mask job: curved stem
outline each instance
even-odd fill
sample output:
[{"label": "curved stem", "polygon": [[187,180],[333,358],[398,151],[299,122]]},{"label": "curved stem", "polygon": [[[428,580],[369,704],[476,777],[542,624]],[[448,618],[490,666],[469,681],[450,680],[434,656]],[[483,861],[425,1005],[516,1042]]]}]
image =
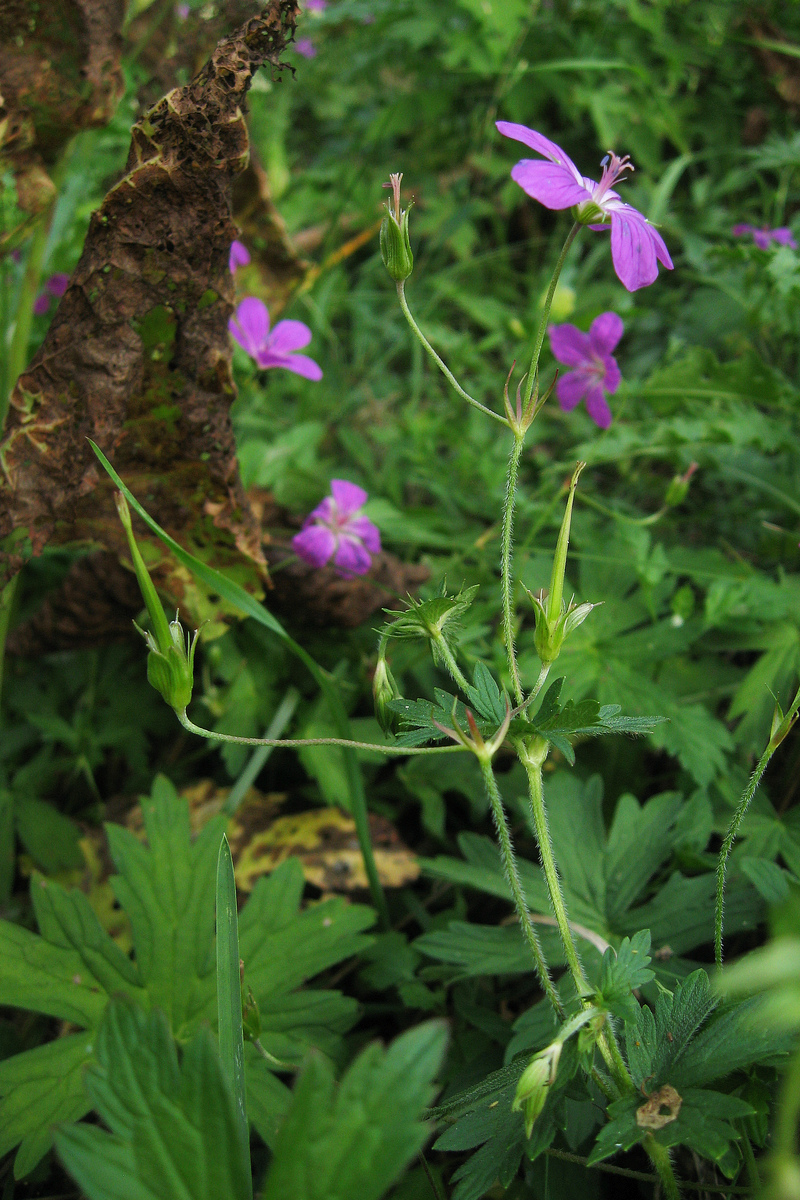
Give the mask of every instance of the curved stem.
[{"label": "curved stem", "polygon": [[472,406],[505,426],[508,424],[505,418],[482,404],[469,395],[460,385],[444,362],[430,344],[416,323],[409,309],[405,296],[403,280],[396,284],[398,296],[402,310],[410,327],[420,343],[440,369],[456,392]]},{"label": "curved stem", "polygon": [[524,698],[516,658],[513,601],[512,561],[513,547],[513,522],[519,462],[524,442],[524,433],[516,433],[508,465],[506,491],[503,509],[501,541],[501,577],[503,616],[503,631],[508,662],[516,703],[521,706]]},{"label": "curved stem", "polygon": [[444,636],[440,635],[434,641],[435,651],[441,658],[453,680],[459,687],[466,691],[470,686],[468,681],[458,666],[451,649]]},{"label": "curved stem", "polygon": [[537,382],[539,360],[552,304],[559,277],[568,253],[575,238],[581,226],[576,222],[572,227],[568,234],[553,273],[545,299],[542,315],[531,359],[526,381],[523,408],[527,408],[530,399]]},{"label": "curved stem", "polygon": [[548,968],[528,909],[527,902],[518,872],[511,836],[501,796],[488,758],[478,757],[480,767],[492,809],[494,821],[497,832],[505,876],[511,890],[521,929],[534,959],[536,970],[542,986],[558,1016],[563,1018],[563,1006],[549,974]]},{"label": "curved stem", "polygon": [[760,781],[772,756],[783,738],[790,728],[800,707],[800,690],[798,690],[793,702],[778,728],[772,735],[765,751],[755,768],[733,816],[720,849],[716,871],[715,928],[715,959],[717,966],[722,966],[722,944],[724,895],[727,861],[734,841]]},{"label": "curved stem", "polygon": [[539,693],[545,682],[551,669],[552,663],[543,663],[536,682],[532,690],[524,699],[520,707],[523,711],[527,710],[530,705]]},{"label": "curved stem", "polygon": [[467,749],[459,745],[422,748],[391,746],[332,737],[302,739],[252,738],[220,733],[202,728],[190,720],[185,709],[181,712],[175,712],[184,729],[208,740],[245,745],[294,748],[317,745],[366,750],[383,754],[399,756],[458,752]]}]

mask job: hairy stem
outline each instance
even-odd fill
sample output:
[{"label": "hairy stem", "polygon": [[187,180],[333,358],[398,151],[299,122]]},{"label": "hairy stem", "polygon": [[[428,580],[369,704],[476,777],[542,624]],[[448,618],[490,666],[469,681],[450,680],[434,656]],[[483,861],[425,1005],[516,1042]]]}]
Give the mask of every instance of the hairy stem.
[{"label": "hairy stem", "polygon": [[[542,865],[554,914],[563,945],[568,966],[579,996],[585,995],[589,988],[572,933],[556,865],[544,801],[541,754],[531,752],[523,743],[517,743],[517,750],[528,775],[530,807],[533,829],[539,848]],[[633,1085],[611,1025],[607,1023],[597,1036],[597,1045],[621,1093],[632,1090]]]},{"label": "hairy stem", "polygon": [[510,832],[500,792],[488,757],[479,757],[480,767],[492,809],[505,876],[511,890],[521,929],[532,955],[541,984],[559,1017],[563,1017],[563,1005],[550,977],[548,968],[530,915],[521,881],[519,876]]},{"label": "hairy stem", "polygon": [[666,1200],[680,1200],[680,1190],[672,1166],[668,1150],[654,1139],[652,1134],[648,1134],[644,1141],[644,1148],[655,1168],[658,1174]]},{"label": "hairy stem", "polygon": [[524,697],[516,658],[513,599],[512,558],[513,552],[513,523],[519,463],[524,443],[524,434],[516,433],[508,465],[506,489],[503,509],[501,543],[501,576],[503,619],[503,631],[509,668],[516,702],[519,705],[523,704]]},{"label": "hairy stem", "polygon": [[541,690],[548,677],[552,663],[544,663],[541,667],[539,675],[535,684],[532,690],[524,699],[521,705],[521,709],[525,712]]},{"label": "hairy stem", "polygon": [[457,685],[464,690],[468,689],[470,685],[457,663],[451,649],[444,636],[440,634],[434,641],[435,652],[441,659],[451,677]]},{"label": "hairy stem", "polygon": [[406,300],[403,281],[398,281],[396,287],[402,310],[411,329],[422,346],[437,365],[456,392],[472,406],[504,425],[508,424],[505,418],[487,407],[472,397],[463,389],[447,366],[430,344],[416,323],[411,313]]},{"label": "hairy stem", "polygon": [[[772,735],[765,751],[755,768],[734,814],[720,849],[716,871],[715,930],[715,958],[717,966],[722,966],[723,907],[727,861],[740,827],[761,779],[772,756],[791,725],[800,707],[800,688],[777,732]],[[780,729],[786,730],[781,736]]]}]

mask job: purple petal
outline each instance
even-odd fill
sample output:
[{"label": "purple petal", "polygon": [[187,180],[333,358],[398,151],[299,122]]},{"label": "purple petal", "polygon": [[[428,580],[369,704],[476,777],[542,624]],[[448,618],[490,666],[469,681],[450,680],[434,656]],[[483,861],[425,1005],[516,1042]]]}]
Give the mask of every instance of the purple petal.
[{"label": "purple petal", "polygon": [[590,326],[589,337],[593,352],[599,356],[610,355],[622,337],[624,330],[624,324],[621,318],[615,312],[605,312],[597,317]]},{"label": "purple petal", "polygon": [[737,237],[745,235],[754,231],[754,227],[750,224],[740,223],[733,226],[732,230],[732,234]]},{"label": "purple petal", "polygon": [[49,310],[50,304],[50,297],[45,290],[36,297],[33,306],[33,313],[36,315],[43,315]]},{"label": "purple petal", "polygon": [[500,121],[495,123],[499,132],[505,136],[523,143],[552,162],[559,165],[566,167],[575,181],[583,186],[583,178],[575,165],[566,153],[556,144],[537,132],[519,124]]},{"label": "purple petal", "polygon": [[588,414],[597,425],[604,429],[608,428],[612,421],[612,415],[601,387],[598,385],[589,389],[586,398],[586,406]]},{"label": "purple petal", "polygon": [[317,363],[309,357],[301,354],[277,355],[267,352],[264,362],[259,361],[259,365],[265,367],[278,367],[288,370],[305,378],[318,382],[323,376],[323,372]]},{"label": "purple petal", "polygon": [[269,348],[278,354],[284,355],[307,346],[311,340],[312,336],[310,328],[302,322],[294,320],[282,320],[274,328],[269,338]]},{"label": "purple petal", "polygon": [[304,523],[304,529],[316,522],[332,523],[336,515],[335,502],[331,496],[326,496],[316,508],[309,514]]},{"label": "purple petal", "polygon": [[230,319],[228,327],[233,337],[253,358],[257,358],[267,337],[269,330],[269,316],[267,308],[261,300],[255,297],[247,297],[239,304],[234,317]]},{"label": "purple petal", "polygon": [[347,523],[343,531],[346,535],[359,539],[371,554],[377,554],[381,552],[380,534],[378,528],[365,516],[351,518]]},{"label": "purple petal", "polygon": [[521,160],[512,168],[511,177],[527,194],[551,210],[561,210],[586,201],[591,198],[591,194],[582,183],[578,183],[567,167],[536,160]]},{"label": "purple petal", "polygon": [[331,483],[331,491],[339,516],[349,517],[361,509],[368,499],[368,495],[366,491],[357,485],[345,480],[333,479]]},{"label": "purple petal", "polygon": [[578,367],[584,365],[591,357],[591,344],[589,335],[579,330],[575,325],[567,323],[551,326],[548,331],[553,355],[558,361],[570,366]]},{"label": "purple petal", "polygon": [[614,268],[620,280],[628,291],[632,292],[653,283],[658,273],[656,247],[652,236],[655,231],[638,211],[626,205],[611,210],[611,251]]},{"label": "purple petal", "polygon": [[299,38],[293,48],[303,57],[310,59],[316,56],[317,50],[311,39],[305,38]]},{"label": "purple petal", "polygon": [[621,373],[615,358],[610,355],[603,355],[602,360],[604,368],[604,374],[601,383],[604,390],[612,395],[618,388],[621,381]]},{"label": "purple petal", "polygon": [[792,234],[792,232],[787,226],[773,229],[771,235],[774,241],[781,245],[788,246],[795,249],[797,248],[797,244]]},{"label": "purple petal", "polygon": [[357,541],[350,539],[346,536],[342,536],[334,557],[334,563],[338,574],[346,578],[364,574],[368,571],[371,565],[371,557],[367,550]]},{"label": "purple petal", "polygon": [[300,558],[311,566],[317,568],[324,566],[334,553],[336,546],[336,539],[331,530],[322,525],[311,525],[293,537],[292,544],[295,551]]},{"label": "purple petal", "polygon": [[229,255],[229,270],[231,274],[235,273],[236,269],[241,266],[245,266],[250,263],[251,257],[245,245],[240,240],[234,240],[231,244]]},{"label": "purple petal", "polygon": [[561,408],[565,411],[570,411],[575,408],[585,395],[589,386],[589,381],[584,373],[580,371],[572,371],[558,378],[556,386],[556,392]]},{"label": "purple petal", "polygon": [[55,297],[62,297],[65,293],[69,285],[70,277],[68,273],[59,272],[51,276],[46,282],[45,287],[50,294]]}]

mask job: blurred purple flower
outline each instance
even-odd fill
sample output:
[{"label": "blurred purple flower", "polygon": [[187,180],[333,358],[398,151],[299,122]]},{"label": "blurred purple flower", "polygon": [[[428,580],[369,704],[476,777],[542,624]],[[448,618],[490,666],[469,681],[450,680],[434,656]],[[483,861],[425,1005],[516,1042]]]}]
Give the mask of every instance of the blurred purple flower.
[{"label": "blurred purple flower", "polygon": [[248,265],[251,260],[251,256],[245,245],[240,240],[234,240],[231,244],[229,254],[229,271],[233,275],[238,267]]},{"label": "blurred purple flower", "polygon": [[39,294],[34,302],[33,311],[35,315],[42,315],[49,310],[52,297],[59,298],[64,295],[69,285],[70,275],[61,271],[50,276],[45,283],[43,291]]},{"label": "blurred purple flower", "polygon": [[773,229],[766,227],[756,227],[750,224],[736,224],[732,230],[733,235],[738,237],[751,234],[756,245],[759,249],[768,250],[771,241],[796,249],[797,244],[789,227],[781,227]]},{"label": "blurred purple flower", "polygon": [[317,49],[311,39],[307,38],[300,38],[294,45],[294,49],[302,56],[308,59],[314,58],[317,54]]},{"label": "blurred purple flower", "polygon": [[191,11],[189,3],[179,3],[176,7],[176,13],[179,19],[183,21],[187,19]]},{"label": "blurred purple flower", "polygon": [[611,425],[612,417],[604,393],[614,394],[620,384],[621,376],[617,363],[612,354],[624,331],[623,321],[616,313],[606,312],[597,317],[591,324],[588,335],[571,324],[552,326],[548,330],[553,354],[558,361],[576,369],[559,377],[555,390],[563,411],[571,411],[584,398],[588,414],[603,430]]},{"label": "blurred purple flower", "polygon": [[541,134],[520,124],[501,121],[496,123],[499,132],[505,136],[522,142],[550,161],[523,159],[511,170],[511,177],[526,193],[549,209],[556,210],[576,207],[576,219],[596,231],[611,228],[611,251],[614,268],[621,282],[631,292],[655,282],[658,272],[658,261],[671,270],[673,265],[665,243],[658,232],[638,210],[624,203],[611,187],[626,170],[634,170],[628,159],[609,153],[603,161],[603,172],[599,183],[582,176],[575,165],[562,149]]},{"label": "blurred purple flower", "polygon": [[361,487],[344,480],[331,480],[331,493],[306,518],[302,531],[292,539],[292,545],[300,558],[313,567],[320,568],[332,558],[337,574],[347,578],[365,574],[371,566],[371,555],[381,553],[380,535],[376,526],[359,512],[369,497]]},{"label": "blurred purple flower", "polygon": [[308,11],[322,12],[328,7],[328,0],[306,0],[306,4],[305,6]]},{"label": "blurred purple flower", "polygon": [[238,306],[235,316],[230,319],[228,325],[229,331],[237,342],[263,369],[275,367],[285,368],[308,379],[317,381],[322,378],[322,370],[316,362],[307,356],[294,353],[310,343],[312,335],[310,328],[302,322],[294,320],[282,320],[270,332],[270,321],[267,308],[259,298],[247,297]]}]

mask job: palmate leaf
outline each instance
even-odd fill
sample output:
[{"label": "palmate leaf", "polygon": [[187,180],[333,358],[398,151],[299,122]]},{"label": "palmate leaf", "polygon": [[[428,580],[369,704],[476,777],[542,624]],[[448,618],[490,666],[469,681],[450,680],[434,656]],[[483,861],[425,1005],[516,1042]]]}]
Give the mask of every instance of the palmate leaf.
[{"label": "palmate leaf", "polygon": [[597,994],[596,1003],[626,1021],[637,1021],[640,1005],[632,993],[654,978],[654,972],[649,969],[650,957],[650,930],[641,930],[632,939],[624,938],[617,950],[609,948],[603,957],[600,988]]},{"label": "palmate leaf", "polygon": [[433,1093],[432,1083],[442,1059],[446,1042],[446,1026],[441,1022],[427,1022],[398,1037],[386,1050],[376,1044],[366,1047],[336,1086],[330,1065],[319,1056],[309,1058],[297,1081],[289,1110],[279,1132],[262,1200],[379,1200],[421,1148],[429,1133],[422,1118]]},{"label": "palmate leaf", "polygon": [[86,1087],[93,1105],[111,1132],[94,1125],[76,1125],[56,1133],[57,1149],[66,1166],[90,1200],[216,1200],[220,1197],[244,1200],[251,1194],[249,1154],[235,1111],[232,1095],[222,1072],[217,1045],[207,1030],[198,1030],[183,1051],[179,1066],[174,1041],[164,1014],[156,1009],[147,1016],[141,1008],[120,997],[111,1001],[98,1034],[95,1065],[86,1073]]},{"label": "palmate leaf", "polygon": [[[182,1041],[192,1036],[199,1024],[217,1022],[214,944],[214,880],[224,818],[215,819],[192,841],[187,804],[163,776],[142,805],[148,845],[120,826],[108,825],[109,844],[120,874],[111,879],[116,894],[132,921],[135,960],[128,959],[102,929],[84,894],[35,876],[31,893],[42,936],[7,922],[0,922],[0,1004],[38,1011],[92,1031],[98,1027],[112,994],[123,993],[146,1008],[159,1007],[166,1015],[173,1033]],[[262,1044],[278,1058],[299,1061],[309,1044],[335,1054],[338,1040],[357,1018],[356,1002],[333,991],[301,991],[306,980],[369,944],[361,932],[374,922],[373,909],[335,898],[301,911],[304,878],[299,864],[292,858],[258,883],[240,917],[240,951],[262,1015]],[[0,1063],[0,1143],[5,1151],[23,1141],[15,1167],[17,1178],[30,1171],[49,1146],[51,1118],[66,1121],[87,1111],[79,1071],[63,1066],[56,1050],[48,1045]],[[263,1058],[247,1054],[247,1085],[252,1123],[267,1142],[274,1139],[277,1120],[286,1107],[289,1091],[273,1078]],[[91,1046],[95,1037],[87,1035],[80,1045]],[[82,1067],[88,1052],[78,1055]],[[68,1038],[52,1046],[72,1044]]]}]

